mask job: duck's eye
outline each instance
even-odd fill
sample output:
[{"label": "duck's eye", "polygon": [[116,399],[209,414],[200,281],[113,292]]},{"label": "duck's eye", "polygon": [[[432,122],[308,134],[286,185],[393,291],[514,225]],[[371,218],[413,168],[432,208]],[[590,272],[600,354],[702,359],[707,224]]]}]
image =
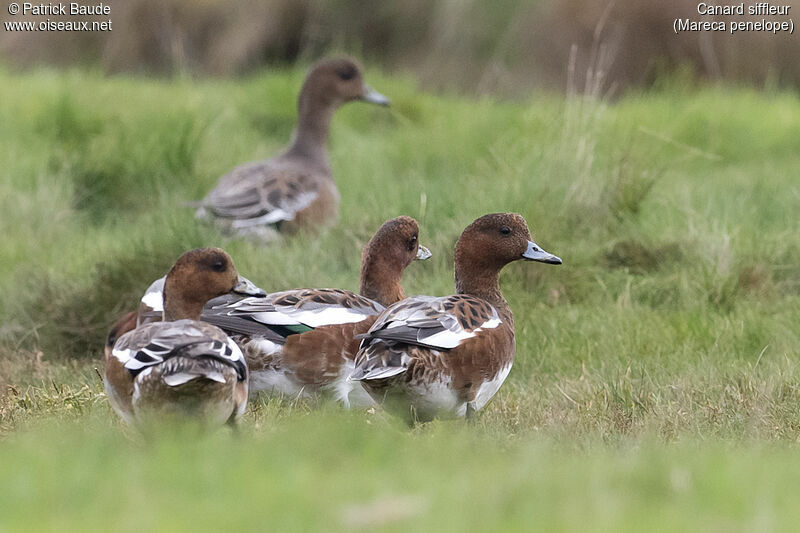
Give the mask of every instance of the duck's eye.
[{"label": "duck's eye", "polygon": [[504,235],[508,235],[511,233],[511,229],[507,226],[504,226],[500,228],[500,233]]},{"label": "duck's eye", "polygon": [[219,261],[215,261],[212,265],[212,269],[217,272],[224,272],[226,268],[225,263],[221,260],[217,260]]},{"label": "duck's eye", "polygon": [[354,78],[356,74],[356,69],[350,66],[341,69],[336,72],[341,80],[348,81]]},{"label": "duck's eye", "polygon": [[414,235],[409,239],[408,244],[409,251],[410,250],[412,250],[416,247],[417,243],[417,237],[418,236]]}]

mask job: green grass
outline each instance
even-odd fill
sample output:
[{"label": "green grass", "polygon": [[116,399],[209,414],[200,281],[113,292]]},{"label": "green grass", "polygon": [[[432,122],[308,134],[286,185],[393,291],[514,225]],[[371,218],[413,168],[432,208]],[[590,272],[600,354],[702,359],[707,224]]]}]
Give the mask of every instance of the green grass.
[{"label": "green grass", "polygon": [[[342,196],[341,223],[318,238],[303,236],[267,248],[225,239],[211,227],[197,224],[184,202],[200,199],[221,174],[241,162],[274,154],[292,133],[296,90],[304,73],[301,69],[232,81],[157,81],[72,71],[0,72],[0,415],[0,530],[105,530],[218,528],[351,530],[361,528],[471,530],[784,530],[796,523],[797,447],[800,431],[800,101],[796,95],[714,87],[632,94],[613,104],[540,93],[518,103],[421,94],[410,81],[368,72],[368,82],[394,100],[391,111],[353,103],[336,113],[330,144],[333,168]],[[507,383],[472,426],[441,422],[409,432],[381,414],[347,413],[324,403],[256,400],[247,414],[241,436],[220,433],[199,440],[171,432],[144,442],[122,429],[106,403],[95,367],[101,370],[102,338],[117,315],[134,306],[145,287],[189,247],[222,245],[232,254],[240,271],[269,291],[302,286],[357,288],[361,247],[384,219],[405,213],[421,222],[420,241],[434,252],[432,260],[410,267],[403,282],[409,294],[446,294],[452,291],[452,247],[459,232],[476,217],[492,211],[518,211],[527,218],[537,243],[565,259],[562,267],[520,263],[507,267],[500,280],[517,318],[517,360]]]},{"label": "green grass", "polygon": [[[791,530],[800,516],[795,501],[800,466],[795,449],[757,444],[743,446],[717,442],[665,446],[658,441],[577,451],[541,438],[509,443],[475,429],[440,424],[412,434],[376,421],[368,425],[361,416],[345,416],[327,409],[312,416],[304,414],[246,432],[240,439],[222,433],[197,441],[180,432],[169,433],[150,443],[133,444],[104,421],[93,418],[79,429],[52,427],[8,439],[0,451],[0,473],[5,485],[0,507],[6,529],[24,531],[144,531],[246,530],[251,531],[367,531],[379,528],[391,531],[529,531],[533,529],[579,531],[752,531]],[[56,446],[43,446],[40,440],[52,438],[53,432],[62,436]]]}]

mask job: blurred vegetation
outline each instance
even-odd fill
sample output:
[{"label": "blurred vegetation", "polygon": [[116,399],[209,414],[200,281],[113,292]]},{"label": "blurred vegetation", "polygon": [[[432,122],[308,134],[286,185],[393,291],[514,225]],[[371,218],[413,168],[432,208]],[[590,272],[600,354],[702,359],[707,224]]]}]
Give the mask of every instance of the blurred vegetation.
[{"label": "blurred vegetation", "polygon": [[717,440],[682,442],[667,448],[652,440],[612,447],[597,443],[579,451],[571,441],[542,439],[505,442],[485,430],[437,424],[415,433],[402,432],[380,420],[326,410],[324,419],[295,411],[294,418],[243,431],[238,438],[221,432],[198,440],[189,428],[169,428],[156,440],[127,439],[97,415],[71,415],[79,424],[51,423],[4,442],[0,450],[0,475],[5,483],[0,505],[0,525],[6,531],[221,531],[409,531],[566,531],[789,531],[800,517],[795,496],[800,484],[800,464],[795,448],[734,444]]},{"label": "blurred vegetation", "polygon": [[[80,70],[0,71],[0,375],[0,531],[196,529],[199,521],[209,529],[353,530],[357,529],[526,530],[766,530],[795,524],[796,443],[800,437],[800,228],[800,100],[795,93],[724,87],[688,87],[680,76],[663,78],[652,92],[629,91],[611,106],[600,91],[571,90],[564,97],[538,91],[518,102],[421,93],[412,81],[367,68],[367,81],[393,99],[391,110],[353,103],[341,109],[333,121],[330,158],[342,196],[340,224],[317,238],[302,236],[264,248],[224,238],[212,227],[198,223],[185,203],[199,199],[224,172],[241,162],[273,155],[291,136],[295,98],[307,64],[234,80],[148,79]],[[385,218],[407,213],[421,221],[420,240],[435,256],[408,269],[403,282],[408,294],[446,294],[452,292],[452,247],[460,231],[481,213],[514,210],[526,216],[537,242],[566,261],[560,268],[522,262],[506,267],[500,282],[516,316],[517,359],[507,382],[471,426],[442,421],[409,432],[381,413],[343,412],[333,404],[289,398],[252,401],[238,439],[222,432],[199,440],[170,430],[147,441],[125,432],[108,406],[99,376],[105,331],[184,250],[218,244],[232,253],[238,270],[269,291],[301,286],[357,288],[361,247]]]},{"label": "blurred vegetation", "polygon": [[[0,55],[7,64],[94,65],[109,73],[201,74],[223,76],[242,74],[267,66],[303,63],[326,53],[346,51],[392,71],[411,72],[427,86],[476,94],[495,93],[524,96],[533,87],[586,87],[596,84],[602,91],[616,94],[632,87],[651,87],[667,74],[681,73],[686,79],[723,80],[763,87],[800,85],[800,41],[787,33],[741,32],[733,35],[723,32],[672,33],[674,18],[699,19],[696,0],[502,0],[487,2],[482,0],[434,1],[419,0],[376,2],[365,0],[207,0],[111,0],[113,28],[111,32],[0,32]],[[795,0],[781,2],[800,10]],[[0,18],[12,20],[4,10]]]}]

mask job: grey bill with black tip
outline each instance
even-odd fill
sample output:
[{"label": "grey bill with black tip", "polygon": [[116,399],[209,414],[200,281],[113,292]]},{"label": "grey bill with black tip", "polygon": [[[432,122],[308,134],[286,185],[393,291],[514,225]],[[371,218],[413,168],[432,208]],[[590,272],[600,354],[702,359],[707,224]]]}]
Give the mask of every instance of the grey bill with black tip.
[{"label": "grey bill with black tip", "polygon": [[545,251],[533,241],[528,241],[528,245],[526,250],[521,256],[526,260],[541,262],[549,264],[556,264],[554,265],[562,264],[562,260],[558,257]]},{"label": "grey bill with black tip", "polygon": [[257,296],[261,297],[266,296],[266,292],[262,289],[258,287],[248,279],[243,277],[239,275],[237,283],[232,292],[244,295],[253,296]]}]

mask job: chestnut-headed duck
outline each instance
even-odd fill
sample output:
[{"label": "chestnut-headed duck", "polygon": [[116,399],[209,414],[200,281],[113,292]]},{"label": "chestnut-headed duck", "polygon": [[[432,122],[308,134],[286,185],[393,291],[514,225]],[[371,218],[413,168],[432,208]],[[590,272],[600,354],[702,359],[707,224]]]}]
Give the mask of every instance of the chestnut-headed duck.
[{"label": "chestnut-headed duck", "polygon": [[332,176],[326,146],[330,123],[334,113],[342,104],[353,101],[367,102],[386,106],[390,103],[387,98],[365,84],[361,66],[351,58],[322,60],[313,66],[303,85],[298,98],[298,122],[291,145],[279,155],[267,160],[242,164],[223,176],[200,204],[196,217],[213,219],[227,232],[266,241],[272,240],[280,233],[293,233],[300,229],[312,229],[334,224],[338,217],[339,193]]},{"label": "chestnut-headed duck", "polygon": [[[166,277],[164,276],[154,281],[148,288],[140,301],[138,310],[128,312],[119,318],[108,332],[104,349],[107,358],[117,339],[124,334],[144,324],[161,321],[163,317],[163,290]],[[243,296],[265,296],[267,293],[239,274],[239,280],[232,292]]]},{"label": "chestnut-headed duck", "polygon": [[384,222],[363,250],[359,294],[340,289],[299,289],[277,292],[262,298],[243,298],[229,295],[210,301],[202,318],[225,329],[242,347],[250,369],[250,393],[262,391],[295,397],[329,392],[347,406],[365,406],[374,403],[359,385],[348,380],[359,343],[355,336],[368,330],[376,316],[387,306],[405,298],[400,281],[404,270],[414,259],[427,259],[432,254],[418,242],[419,224],[412,218],[404,216]]},{"label": "chestnut-headed duck", "polygon": [[514,359],[515,345],[513,314],[499,287],[499,273],[506,264],[518,260],[536,261],[551,264],[561,264],[561,259],[541,249],[532,239],[525,219],[518,214],[504,213],[481,216],[464,230],[455,247],[455,285],[457,294],[443,297],[418,296],[405,299],[391,306],[378,316],[363,338],[350,379],[359,382],[375,400],[410,422],[427,421],[435,417],[469,417],[486,404],[497,391],[509,373]]},{"label": "chestnut-headed duck", "polygon": [[[248,395],[248,379],[246,363],[240,348],[220,328],[200,321],[204,304],[209,300],[234,290],[245,290],[230,256],[219,248],[205,248],[189,251],[181,256],[165,278],[164,289],[163,321],[144,324],[120,336],[106,357],[104,382],[108,399],[115,410],[127,423],[138,424],[151,419],[154,414],[192,414],[211,424],[236,421],[244,412]],[[129,316],[125,324],[132,322]]]}]

